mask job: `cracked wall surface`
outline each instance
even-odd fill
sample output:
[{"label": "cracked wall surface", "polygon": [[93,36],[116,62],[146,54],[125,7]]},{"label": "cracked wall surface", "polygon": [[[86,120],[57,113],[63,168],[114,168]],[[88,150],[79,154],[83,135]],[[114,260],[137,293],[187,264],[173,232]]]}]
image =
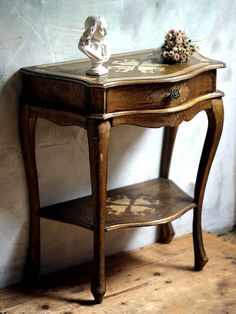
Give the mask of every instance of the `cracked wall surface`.
[{"label": "cracked wall surface", "polygon": [[[0,287],[6,286],[21,279],[27,246],[29,218],[28,198],[18,131],[18,113],[21,84],[20,75],[16,72],[22,67],[83,58],[77,47],[79,38],[83,31],[83,23],[88,15],[104,15],[108,23],[108,37],[113,53],[145,49],[158,47],[162,44],[165,32],[171,28],[183,29],[199,45],[201,54],[226,62],[228,68],[218,71],[218,88],[225,92],[225,124],[221,142],[209,178],[204,201],[203,222],[204,228],[210,231],[223,231],[231,228],[235,221],[235,141],[236,99],[234,91],[236,84],[236,56],[235,52],[236,10],[236,1],[206,0],[193,1],[121,0],[59,0],[0,0],[0,7],[0,242]],[[85,131],[75,127],[61,127],[41,119],[37,125],[36,145],[41,201],[41,206],[90,194],[90,185],[88,158],[88,145]],[[109,172],[108,187],[113,188],[157,177],[162,136],[162,129],[147,129],[130,126],[120,126],[112,130],[109,160]],[[42,273],[68,267],[90,260],[92,256],[92,232],[77,227],[42,219]],[[202,112],[190,123],[183,123],[179,130],[173,157],[171,176],[187,193],[192,194],[200,154],[207,126],[206,116]],[[112,254],[154,242],[156,237],[156,229],[152,227],[115,231],[107,234],[107,254]],[[177,235],[191,231],[191,212],[174,222]]]}]

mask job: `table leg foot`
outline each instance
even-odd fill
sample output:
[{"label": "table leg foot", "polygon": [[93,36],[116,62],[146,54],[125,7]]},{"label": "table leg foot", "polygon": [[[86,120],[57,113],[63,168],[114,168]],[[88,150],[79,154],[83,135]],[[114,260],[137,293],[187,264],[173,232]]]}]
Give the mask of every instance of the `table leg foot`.
[{"label": "table leg foot", "polygon": [[159,235],[158,242],[161,243],[166,244],[170,243],[173,239],[175,235],[175,233],[173,227],[171,223],[166,223],[159,226]]},{"label": "table leg foot", "polygon": [[194,266],[194,270],[197,271],[201,271],[205,265],[208,261],[208,258],[205,251],[203,241],[202,235],[201,218],[201,210],[198,208],[194,208],[194,212],[193,229],[193,235],[194,251],[195,259]]},{"label": "table leg foot", "polygon": [[105,294],[105,290],[103,289],[98,288],[98,287],[96,288],[92,286],[91,289],[92,295],[93,293],[95,303],[97,304],[101,304],[103,302],[104,294]]},{"label": "table leg foot", "polygon": [[194,266],[194,270],[196,271],[200,271],[204,268],[205,264],[208,262],[208,258],[206,255],[205,257],[201,257],[201,260],[196,261]]},{"label": "table leg foot", "polygon": [[23,284],[26,286],[33,286],[38,279],[39,277],[39,271],[35,270],[35,271],[25,273],[23,279]]}]

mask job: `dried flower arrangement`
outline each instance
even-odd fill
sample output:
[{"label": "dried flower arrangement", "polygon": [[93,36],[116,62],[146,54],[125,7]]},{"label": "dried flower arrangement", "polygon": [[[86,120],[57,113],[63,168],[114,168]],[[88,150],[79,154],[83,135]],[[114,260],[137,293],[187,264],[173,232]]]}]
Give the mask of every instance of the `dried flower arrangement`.
[{"label": "dried flower arrangement", "polygon": [[162,56],[164,60],[164,62],[169,63],[175,63],[186,62],[191,55],[197,50],[198,50],[198,46],[192,43],[188,36],[187,37],[186,33],[180,30],[174,30],[172,29],[167,32],[165,36],[165,41],[161,48],[162,48]]}]

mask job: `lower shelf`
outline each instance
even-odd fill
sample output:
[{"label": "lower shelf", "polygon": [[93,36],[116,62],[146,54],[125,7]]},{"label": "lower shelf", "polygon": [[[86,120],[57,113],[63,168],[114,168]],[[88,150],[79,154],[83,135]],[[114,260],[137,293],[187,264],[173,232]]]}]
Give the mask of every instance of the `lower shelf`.
[{"label": "lower shelf", "polygon": [[[107,192],[106,220],[105,227],[106,231],[117,229],[132,227],[150,226],[169,222],[179,217],[187,211],[197,206],[191,197],[181,190],[175,183],[168,179],[160,178],[112,190]],[[38,212],[39,216],[50,219],[81,226],[93,230],[92,197],[90,196],[85,197],[69,201],[40,208]]]}]

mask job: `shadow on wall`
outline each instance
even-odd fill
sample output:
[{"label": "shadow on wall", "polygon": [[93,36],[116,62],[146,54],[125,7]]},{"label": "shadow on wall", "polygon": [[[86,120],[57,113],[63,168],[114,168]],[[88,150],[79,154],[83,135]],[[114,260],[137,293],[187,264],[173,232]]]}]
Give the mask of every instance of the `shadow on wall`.
[{"label": "shadow on wall", "polygon": [[19,149],[18,114],[19,100],[21,89],[21,77],[19,73],[16,73],[11,76],[1,88],[0,97],[0,138],[1,150],[6,146],[14,147]]},{"label": "shadow on wall", "polygon": [[8,285],[20,279],[25,258],[28,224],[28,209],[24,170],[19,138],[18,125],[18,113],[19,103],[18,101],[21,89],[20,74],[16,73],[8,79],[1,89],[0,96],[0,185],[0,245],[1,249],[0,258],[0,286]]},{"label": "shadow on wall", "polygon": [[[23,270],[26,254],[26,249],[27,249],[25,244],[27,240],[28,236],[28,228],[23,224],[20,226],[14,227],[6,226],[5,231],[1,230],[1,234],[0,237],[4,236],[7,238],[7,242],[6,239],[3,247],[1,242],[1,251],[4,252],[4,255],[1,254],[0,259],[0,288],[10,285],[23,279]],[[6,220],[2,216],[2,218],[6,225]]]}]

